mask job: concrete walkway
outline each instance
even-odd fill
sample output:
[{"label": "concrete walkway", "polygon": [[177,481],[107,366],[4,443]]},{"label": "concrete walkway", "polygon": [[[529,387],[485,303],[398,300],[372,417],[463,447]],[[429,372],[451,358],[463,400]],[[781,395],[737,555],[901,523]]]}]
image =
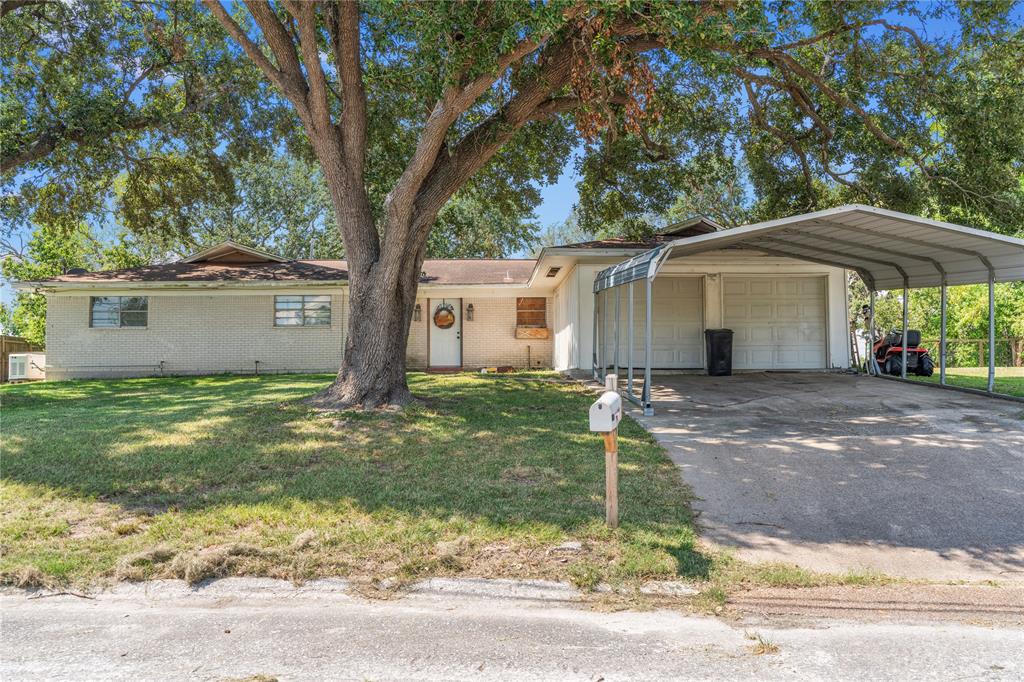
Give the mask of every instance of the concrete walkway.
[{"label": "concrete walkway", "polygon": [[329,583],[324,589],[296,589],[276,581],[232,579],[196,591],[180,583],[122,585],[112,594],[99,594],[90,599],[62,595],[36,599],[8,591],[0,600],[4,623],[0,636],[0,678],[7,682],[23,680],[197,680],[258,679],[295,680],[472,680],[833,679],[1020,679],[1024,674],[1024,630],[948,623],[822,622],[789,627],[767,624],[737,624],[665,610],[603,612],[547,595],[519,591],[518,597],[473,596],[472,591],[432,591],[386,601],[370,601],[352,596]]},{"label": "concrete walkway", "polygon": [[756,561],[781,561],[827,572],[872,571],[914,578],[1024,582],[1024,404],[859,376],[814,373],[758,374],[717,377],[682,375],[656,376],[653,394],[656,416],[648,418],[632,413],[666,448],[699,498],[696,504],[707,539],[736,550],[740,558]]}]

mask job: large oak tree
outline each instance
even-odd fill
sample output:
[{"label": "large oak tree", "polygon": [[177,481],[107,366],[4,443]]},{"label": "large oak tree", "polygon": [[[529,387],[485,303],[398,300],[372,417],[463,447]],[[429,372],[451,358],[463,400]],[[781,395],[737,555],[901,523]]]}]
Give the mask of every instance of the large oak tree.
[{"label": "large oak tree", "polygon": [[[656,77],[688,65],[717,76],[727,73],[746,97],[751,120],[790,148],[807,180],[816,169],[837,184],[854,185],[858,171],[832,152],[839,121],[854,122],[889,153],[928,177],[937,175],[926,152],[929,142],[925,114],[908,105],[880,116],[863,81],[893,70],[903,72],[904,88],[924,87],[941,65],[941,51],[912,28],[889,18],[886,3],[781,3],[769,5],[713,0],[688,3],[648,2],[480,2],[450,3],[250,1],[235,15],[218,0],[204,0],[212,13],[295,109],[323,169],[347,252],[350,270],[350,319],[343,366],[336,380],[316,401],[325,405],[405,403],[410,397],[404,376],[406,340],[429,231],[441,207],[527,127],[575,111],[577,128],[586,139],[622,128],[643,140],[646,125],[655,119]],[[382,197],[367,187],[370,135],[378,127],[389,134],[400,129],[408,146],[401,169]],[[791,122],[788,130],[776,124],[766,111],[766,100],[784,98]],[[398,107],[383,99],[397,96]],[[395,83],[407,93],[396,96]]]}]

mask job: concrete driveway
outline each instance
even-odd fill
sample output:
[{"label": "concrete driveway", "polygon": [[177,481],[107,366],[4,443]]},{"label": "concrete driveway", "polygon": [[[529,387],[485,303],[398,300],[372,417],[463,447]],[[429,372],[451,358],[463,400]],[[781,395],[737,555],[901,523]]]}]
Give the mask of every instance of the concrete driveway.
[{"label": "concrete driveway", "polygon": [[873,571],[914,578],[1024,582],[1024,404],[859,376],[816,373],[746,374],[725,377],[679,375],[654,377],[655,417],[634,416],[665,446],[699,499],[696,504],[707,540],[735,549],[740,558],[755,561],[782,561],[826,572]]}]

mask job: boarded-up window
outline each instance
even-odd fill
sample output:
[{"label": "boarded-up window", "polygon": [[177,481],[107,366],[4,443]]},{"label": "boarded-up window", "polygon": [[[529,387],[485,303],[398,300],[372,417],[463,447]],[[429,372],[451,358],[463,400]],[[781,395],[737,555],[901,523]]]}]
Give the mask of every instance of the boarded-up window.
[{"label": "boarded-up window", "polygon": [[538,328],[546,327],[546,298],[540,297],[521,297],[517,299],[517,327]]}]

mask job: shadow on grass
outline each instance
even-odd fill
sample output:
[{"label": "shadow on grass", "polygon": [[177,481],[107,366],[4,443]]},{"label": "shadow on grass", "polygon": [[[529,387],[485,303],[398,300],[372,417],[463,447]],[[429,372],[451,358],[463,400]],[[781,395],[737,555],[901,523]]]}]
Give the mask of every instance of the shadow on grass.
[{"label": "shadow on grass", "polygon": [[[494,538],[553,544],[568,536],[623,542],[623,559],[636,575],[664,573],[651,554],[673,557],[677,575],[706,578],[711,562],[698,552],[689,494],[675,468],[639,426],[628,420],[620,431],[620,500],[622,528],[617,535],[604,528],[602,440],[587,431],[586,414],[592,396],[579,388],[526,379],[411,374],[409,384],[422,403],[399,413],[316,413],[298,401],[329,382],[330,376],[204,377],[72,382],[15,386],[4,390],[4,479],[77,500],[106,502],[143,515],[188,514],[247,508],[287,527],[289,510],[301,505],[307,512],[345,524],[351,519],[371,517],[366,529],[382,529],[377,542],[413,543],[472,529]],[[406,530],[389,539],[396,520]]]}]

